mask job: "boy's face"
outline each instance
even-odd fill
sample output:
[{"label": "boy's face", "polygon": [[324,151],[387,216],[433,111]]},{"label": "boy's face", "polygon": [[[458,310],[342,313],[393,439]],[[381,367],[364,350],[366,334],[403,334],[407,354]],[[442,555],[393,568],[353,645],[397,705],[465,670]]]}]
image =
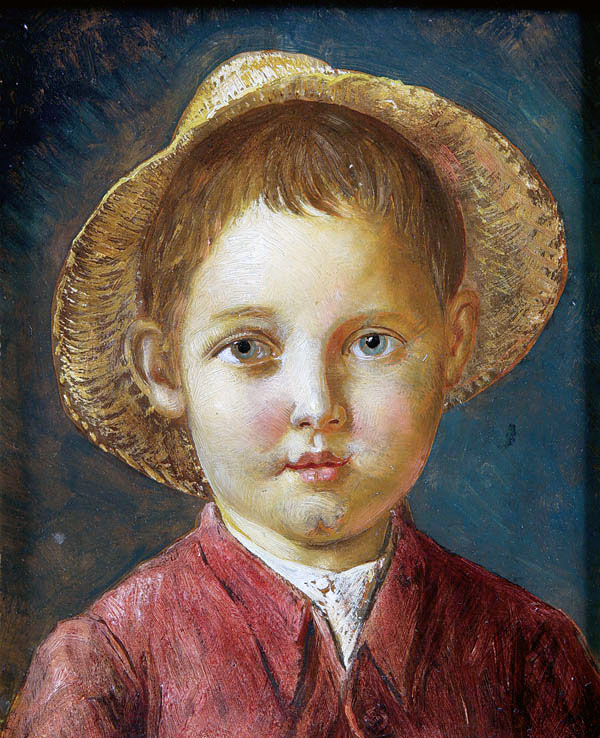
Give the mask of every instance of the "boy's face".
[{"label": "boy's face", "polygon": [[415,246],[405,242],[388,221],[349,213],[347,217],[274,213],[260,204],[224,229],[193,278],[181,332],[181,374],[186,415],[198,456],[222,512],[238,521],[269,531],[298,544],[325,544],[358,536],[386,519],[390,509],[401,501],[417,479],[427,459],[442,412],[447,375],[447,321],[436,295],[428,265],[415,257]]}]

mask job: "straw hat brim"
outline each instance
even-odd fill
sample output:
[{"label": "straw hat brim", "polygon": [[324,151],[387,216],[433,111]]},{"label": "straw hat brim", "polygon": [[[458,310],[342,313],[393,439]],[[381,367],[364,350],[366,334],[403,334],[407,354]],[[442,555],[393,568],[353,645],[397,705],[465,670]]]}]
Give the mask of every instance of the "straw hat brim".
[{"label": "straw hat brim", "polygon": [[237,56],[220,66],[202,83],[183,115],[170,144],[112,187],[75,238],[66,257],[55,291],[52,323],[55,365],[64,409],[73,421],[95,443],[153,479],[191,494],[204,495],[206,485],[186,428],[153,412],[134,382],[123,351],[124,333],[140,311],[137,287],[140,246],[162,196],[186,151],[228,120],[249,109],[296,99],[341,104],[379,119],[396,129],[428,158],[462,205],[467,239],[467,267],[465,283],[477,290],[480,298],[480,316],[474,349],[459,384],[448,393],[446,407],[464,402],[507,373],[528,352],[551,315],[563,289],[567,271],[563,226],[552,196],[527,158],[495,129],[469,111],[427,89],[363,73],[334,69],[316,58],[282,52],[252,52]]}]

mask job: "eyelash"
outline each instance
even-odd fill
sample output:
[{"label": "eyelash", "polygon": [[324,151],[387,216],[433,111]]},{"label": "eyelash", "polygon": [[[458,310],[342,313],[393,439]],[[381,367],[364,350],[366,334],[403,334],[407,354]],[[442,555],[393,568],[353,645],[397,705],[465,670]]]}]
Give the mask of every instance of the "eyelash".
[{"label": "eyelash", "polygon": [[[364,360],[369,361],[388,357],[400,350],[406,345],[406,340],[400,336],[385,329],[380,329],[376,328],[371,328],[367,331],[357,335],[352,336],[346,343],[343,353],[348,354],[353,353],[360,360]],[[355,352],[352,350],[354,346],[359,346],[361,341],[376,336],[383,337],[387,342],[394,341],[398,344],[396,347],[379,354],[357,356]]]},{"label": "eyelash", "polygon": [[229,348],[230,351],[235,344],[243,341],[259,343],[271,349],[272,354],[262,361],[255,362],[229,361],[226,363],[236,364],[240,366],[246,365],[251,366],[271,360],[278,357],[278,351],[271,340],[261,333],[242,332],[242,333],[230,337],[224,342],[220,342],[215,349],[210,350],[210,357],[217,357]]}]

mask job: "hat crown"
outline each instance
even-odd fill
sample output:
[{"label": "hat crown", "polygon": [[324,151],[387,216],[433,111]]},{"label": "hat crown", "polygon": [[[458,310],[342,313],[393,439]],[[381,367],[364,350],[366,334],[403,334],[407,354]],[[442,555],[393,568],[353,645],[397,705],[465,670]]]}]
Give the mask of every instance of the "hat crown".
[{"label": "hat crown", "polygon": [[232,102],[273,82],[279,81],[287,77],[304,74],[323,73],[330,76],[339,72],[324,62],[308,55],[278,51],[255,51],[236,55],[219,66],[201,83],[192,99],[186,108],[176,128],[173,139],[177,139],[208,120]]}]

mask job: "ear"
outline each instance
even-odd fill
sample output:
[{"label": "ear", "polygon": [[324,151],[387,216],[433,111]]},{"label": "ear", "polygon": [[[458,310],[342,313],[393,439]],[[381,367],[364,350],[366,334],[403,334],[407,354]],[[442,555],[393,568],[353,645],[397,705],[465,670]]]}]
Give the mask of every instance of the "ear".
[{"label": "ear", "polygon": [[446,317],[447,356],[445,381],[447,389],[453,387],[459,382],[464,367],[472,353],[474,344],[479,312],[479,299],[475,291],[461,288],[450,302],[447,308]]},{"label": "ear", "polygon": [[124,346],[127,362],[135,383],[148,399],[154,409],[163,416],[174,419],[182,416],[185,412],[184,395],[179,383],[169,370],[169,364],[164,352],[164,336],[158,324],[148,319],[142,318],[132,322],[127,331]]}]

